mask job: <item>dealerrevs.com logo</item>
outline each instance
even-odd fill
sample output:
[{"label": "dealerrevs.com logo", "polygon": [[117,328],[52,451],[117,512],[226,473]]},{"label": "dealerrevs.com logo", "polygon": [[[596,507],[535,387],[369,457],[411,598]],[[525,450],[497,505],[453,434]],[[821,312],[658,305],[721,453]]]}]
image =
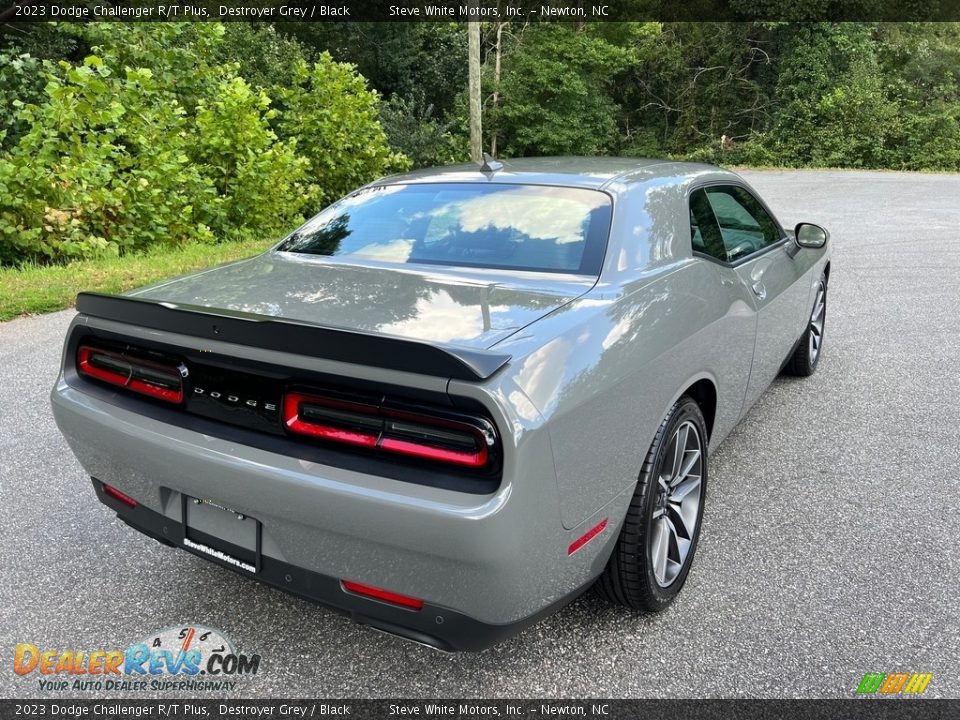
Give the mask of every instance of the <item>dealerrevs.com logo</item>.
[{"label": "dealerrevs.com logo", "polygon": [[15,674],[22,676],[37,675],[40,691],[84,691],[107,692],[142,691],[233,691],[240,678],[256,675],[260,665],[261,655],[237,653],[231,640],[218,630],[196,625],[184,625],[152,633],[125,649],[101,649],[83,650],[59,648],[44,648],[31,643],[20,643],[15,647],[13,667]]}]

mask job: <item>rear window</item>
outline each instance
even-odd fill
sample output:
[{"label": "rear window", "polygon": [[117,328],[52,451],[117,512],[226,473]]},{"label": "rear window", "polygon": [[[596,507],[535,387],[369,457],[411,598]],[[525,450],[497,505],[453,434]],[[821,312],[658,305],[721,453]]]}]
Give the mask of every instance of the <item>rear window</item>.
[{"label": "rear window", "polygon": [[611,219],[611,199],[603,192],[588,189],[526,185],[453,183],[378,186],[361,190],[328,207],[281,243],[277,250],[288,252],[375,259],[379,261],[599,275]]}]

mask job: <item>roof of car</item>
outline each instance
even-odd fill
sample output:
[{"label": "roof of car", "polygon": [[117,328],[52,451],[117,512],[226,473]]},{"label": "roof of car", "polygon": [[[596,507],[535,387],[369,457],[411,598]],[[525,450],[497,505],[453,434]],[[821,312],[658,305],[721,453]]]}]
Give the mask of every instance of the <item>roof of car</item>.
[{"label": "roof of car", "polygon": [[375,185],[410,183],[453,182],[486,182],[553,185],[599,189],[617,182],[627,184],[674,177],[679,183],[704,173],[727,173],[723,169],[709,164],[642,158],[596,157],[537,157],[497,161],[503,166],[492,172],[483,173],[478,164],[469,163],[422,169],[381,179]]}]

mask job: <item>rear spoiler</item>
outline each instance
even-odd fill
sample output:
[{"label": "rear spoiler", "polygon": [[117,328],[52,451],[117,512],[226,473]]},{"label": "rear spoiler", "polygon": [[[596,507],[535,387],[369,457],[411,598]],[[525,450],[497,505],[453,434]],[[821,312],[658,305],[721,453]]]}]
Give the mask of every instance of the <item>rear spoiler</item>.
[{"label": "rear spoiler", "polygon": [[510,360],[511,355],[430,344],[419,341],[379,335],[256,314],[133,297],[84,292],[77,295],[77,311],[88,316],[157,330],[324,359],[467,381],[482,381],[492,376]]}]

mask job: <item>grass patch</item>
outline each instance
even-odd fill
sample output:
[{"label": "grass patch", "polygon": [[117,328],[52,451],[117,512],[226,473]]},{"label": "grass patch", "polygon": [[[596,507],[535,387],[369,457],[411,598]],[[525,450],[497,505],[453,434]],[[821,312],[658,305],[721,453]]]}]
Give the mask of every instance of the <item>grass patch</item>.
[{"label": "grass patch", "polygon": [[116,293],[226,262],[254,255],[268,248],[274,241],[241,240],[212,245],[193,245],[170,249],[155,249],[139,254],[47,266],[29,265],[18,268],[0,268],[0,321],[5,321],[22,315],[49,312],[71,307],[79,291],[90,291]]}]

